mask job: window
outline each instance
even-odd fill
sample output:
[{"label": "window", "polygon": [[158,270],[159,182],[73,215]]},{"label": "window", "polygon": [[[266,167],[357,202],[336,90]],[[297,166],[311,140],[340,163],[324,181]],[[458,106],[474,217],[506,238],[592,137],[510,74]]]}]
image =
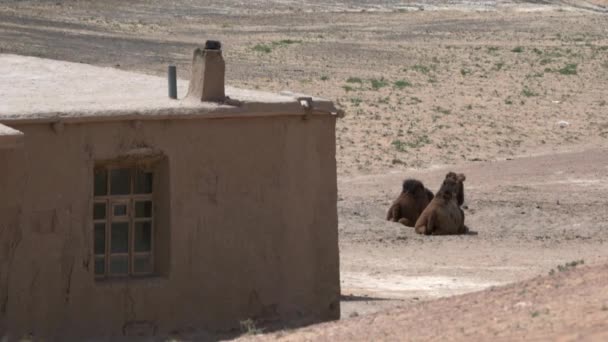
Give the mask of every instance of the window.
[{"label": "window", "polygon": [[155,220],[153,191],[154,179],[154,172],[141,166],[135,165],[127,165],[109,166],[95,167],[94,174],[93,227],[94,231],[94,269],[96,278],[101,279],[111,277],[118,277],[148,275],[154,273],[154,224]]}]

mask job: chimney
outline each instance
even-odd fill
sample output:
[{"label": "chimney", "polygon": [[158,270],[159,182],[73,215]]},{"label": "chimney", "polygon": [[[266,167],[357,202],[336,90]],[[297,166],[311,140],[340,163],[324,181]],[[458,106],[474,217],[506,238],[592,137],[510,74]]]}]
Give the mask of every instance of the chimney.
[{"label": "chimney", "polygon": [[220,41],[207,41],[203,50],[198,48],[194,51],[191,76],[187,97],[199,101],[204,101],[221,102],[225,100],[224,77],[225,79],[225,64],[222,56],[221,45]]}]

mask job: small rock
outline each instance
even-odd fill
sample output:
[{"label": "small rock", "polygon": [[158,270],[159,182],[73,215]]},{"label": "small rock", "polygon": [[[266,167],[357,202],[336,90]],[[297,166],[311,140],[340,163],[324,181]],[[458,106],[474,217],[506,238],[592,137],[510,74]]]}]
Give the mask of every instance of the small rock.
[{"label": "small rock", "polygon": [[570,124],[569,122],[562,120],[561,120],[556,123],[556,126],[557,124],[560,128],[564,128],[569,126]]}]

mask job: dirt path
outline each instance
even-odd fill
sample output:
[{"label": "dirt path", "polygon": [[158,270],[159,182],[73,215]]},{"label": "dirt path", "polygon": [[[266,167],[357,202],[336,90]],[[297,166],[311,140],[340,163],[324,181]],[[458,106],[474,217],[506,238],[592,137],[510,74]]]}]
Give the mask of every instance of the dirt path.
[{"label": "dirt path", "polygon": [[[409,302],[483,289],[489,286],[511,282],[545,273],[559,264],[581,259],[588,263],[608,261],[606,250],[608,239],[608,211],[606,207],[608,188],[608,149],[593,149],[581,152],[572,152],[516,159],[508,161],[472,163],[434,170],[391,173],[382,175],[341,178],[339,182],[340,195],[339,200],[342,290],[346,296],[343,305],[343,317],[374,311],[402,301]],[[404,177],[417,177],[435,192],[445,174],[449,169],[467,174],[465,186],[466,223],[479,235],[446,237],[416,235],[411,228],[384,221],[385,212],[393,198],[397,195]]]},{"label": "dirt path", "polygon": [[527,281],[474,293],[437,300],[334,323],[328,323],[289,332],[285,331],[265,336],[242,338],[247,341],[276,339],[282,341],[490,341],[606,341],[608,337],[608,292],[605,287],[608,280],[608,265],[560,270],[550,276],[538,277]]}]

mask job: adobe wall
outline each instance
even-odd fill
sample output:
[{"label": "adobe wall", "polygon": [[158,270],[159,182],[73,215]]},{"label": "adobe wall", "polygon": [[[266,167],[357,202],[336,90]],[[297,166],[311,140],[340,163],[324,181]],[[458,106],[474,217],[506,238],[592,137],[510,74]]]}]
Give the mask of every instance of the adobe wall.
[{"label": "adobe wall", "polygon": [[[30,332],[35,336],[72,337],[122,335],[134,327],[158,334],[191,329],[224,329],[238,327],[239,321],[249,318],[272,319],[328,320],[339,318],[339,268],[336,200],[335,117],[317,116],[305,121],[298,117],[205,120],[143,121],[139,126],[128,122],[68,124],[61,130],[54,131],[50,125],[12,125],[26,135],[23,149],[0,150],[0,331],[19,337]],[[95,281],[93,267],[92,202],[94,165],[97,160],[111,159],[141,147],[157,149],[166,155],[168,172],[167,220],[170,224],[167,252],[170,256],[163,276],[142,279]]]}]

